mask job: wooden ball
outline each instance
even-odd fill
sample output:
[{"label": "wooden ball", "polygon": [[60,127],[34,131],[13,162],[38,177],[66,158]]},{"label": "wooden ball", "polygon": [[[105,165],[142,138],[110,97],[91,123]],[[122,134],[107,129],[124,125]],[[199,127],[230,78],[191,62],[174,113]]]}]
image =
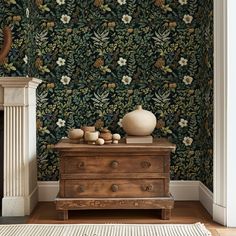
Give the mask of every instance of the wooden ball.
[{"label": "wooden ball", "polygon": [[113,136],[113,140],[120,140],[121,138],[120,134],[116,133],[114,134],[113,134],[112,138]]},{"label": "wooden ball", "polygon": [[96,141],[96,144],[100,145],[104,145],[105,141],[104,139],[100,138],[99,137]]}]

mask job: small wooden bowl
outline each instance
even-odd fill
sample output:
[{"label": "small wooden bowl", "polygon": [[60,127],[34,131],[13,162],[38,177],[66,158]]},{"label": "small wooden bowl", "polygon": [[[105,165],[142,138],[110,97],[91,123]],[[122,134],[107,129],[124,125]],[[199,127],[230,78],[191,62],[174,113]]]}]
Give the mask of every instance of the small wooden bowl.
[{"label": "small wooden bowl", "polygon": [[73,143],[78,143],[81,138],[83,137],[84,133],[85,132],[81,129],[71,129],[68,133],[68,137],[71,141]]},{"label": "small wooden bowl", "polygon": [[95,132],[95,126],[84,126],[80,128],[85,132],[83,133],[88,132]]}]

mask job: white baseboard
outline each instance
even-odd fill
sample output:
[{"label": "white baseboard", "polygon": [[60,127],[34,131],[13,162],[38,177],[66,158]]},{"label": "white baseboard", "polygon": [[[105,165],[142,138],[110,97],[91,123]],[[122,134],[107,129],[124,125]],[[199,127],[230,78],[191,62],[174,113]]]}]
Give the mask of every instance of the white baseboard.
[{"label": "white baseboard", "polygon": [[213,193],[201,182],[199,182],[199,200],[205,208],[209,213],[211,215],[213,215]]},{"label": "white baseboard", "polygon": [[38,186],[36,186],[32,192],[27,198],[26,196],[25,205],[26,203],[25,213],[26,215],[30,215],[32,211],[33,211],[37,204],[38,200]]},{"label": "white baseboard", "polygon": [[213,206],[213,219],[214,221],[223,225],[226,225],[227,214],[226,209],[225,207],[218,205],[214,203]]},{"label": "white baseboard", "polygon": [[[199,181],[170,181],[170,191],[176,201],[200,201],[210,214],[212,215],[213,209],[213,196],[212,192],[201,182]],[[39,201],[54,201],[58,193],[59,189],[59,182],[57,181],[39,181],[38,184],[39,197]]]},{"label": "white baseboard", "polygon": [[17,197],[4,197],[2,200],[2,216],[10,217],[13,216],[25,216],[25,198],[21,196]]},{"label": "white baseboard", "polygon": [[30,215],[30,214],[33,210],[37,204],[38,200],[38,187],[36,184],[36,186],[33,190],[30,195],[26,196],[21,196],[7,197],[7,196],[2,199],[2,216],[10,217],[13,216],[23,216]]},{"label": "white baseboard", "polygon": [[59,181],[38,181],[39,200],[40,201],[54,201],[59,191]]},{"label": "white baseboard", "polygon": [[173,196],[175,200],[180,201],[198,201],[199,199],[199,181],[170,181],[170,191]]}]

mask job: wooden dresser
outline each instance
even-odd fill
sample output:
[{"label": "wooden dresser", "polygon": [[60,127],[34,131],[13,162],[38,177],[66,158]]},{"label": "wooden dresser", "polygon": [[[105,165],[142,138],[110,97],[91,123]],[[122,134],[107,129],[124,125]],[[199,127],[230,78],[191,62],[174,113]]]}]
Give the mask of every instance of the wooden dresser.
[{"label": "wooden dresser", "polygon": [[59,193],[55,200],[56,208],[64,220],[68,219],[68,210],[91,209],[161,209],[162,213],[162,219],[169,219],[174,204],[174,200],[169,191],[170,173],[170,154],[171,150],[175,149],[175,145],[164,139],[157,139],[151,144],[127,144],[123,143],[115,144],[110,144],[101,146],[84,144],[75,144],[69,143],[69,140],[65,139],[55,145],[55,149],[59,151],[60,163],[60,176]]}]

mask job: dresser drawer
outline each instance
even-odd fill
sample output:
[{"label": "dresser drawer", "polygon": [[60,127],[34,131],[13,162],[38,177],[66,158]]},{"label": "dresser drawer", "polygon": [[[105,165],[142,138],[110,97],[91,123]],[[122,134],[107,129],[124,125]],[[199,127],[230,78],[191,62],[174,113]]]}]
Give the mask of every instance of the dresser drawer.
[{"label": "dresser drawer", "polygon": [[131,180],[112,179],[110,180],[64,180],[61,187],[64,187],[64,191],[59,191],[64,196],[60,196],[70,198],[81,197],[138,197],[160,197],[169,196],[168,188],[167,183],[168,185],[167,179],[145,179],[139,180],[141,179]]},{"label": "dresser drawer", "polygon": [[149,173],[153,172],[158,173],[165,173],[169,172],[169,168],[168,157],[163,155],[164,156],[140,156],[136,155],[135,157],[131,155],[132,156],[120,156],[114,157],[110,156],[80,157],[65,157],[61,159],[61,170],[60,168],[61,173],[109,173],[113,172],[126,173],[145,173],[149,172]]}]

